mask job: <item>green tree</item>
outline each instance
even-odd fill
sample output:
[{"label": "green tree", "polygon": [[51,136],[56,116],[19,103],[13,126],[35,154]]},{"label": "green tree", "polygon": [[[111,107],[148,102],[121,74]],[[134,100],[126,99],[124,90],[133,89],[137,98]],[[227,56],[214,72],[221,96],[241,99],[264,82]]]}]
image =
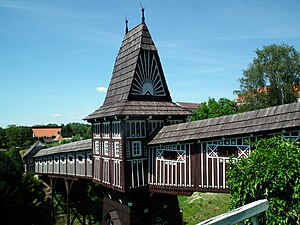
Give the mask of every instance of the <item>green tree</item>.
[{"label": "green tree", "polygon": [[32,129],[31,127],[23,126],[9,125],[6,129],[6,133],[7,147],[9,148],[13,147],[20,148],[27,148],[31,145],[33,144],[34,140],[32,133]]},{"label": "green tree", "polygon": [[37,180],[32,174],[24,174],[24,167],[21,161],[21,157],[17,155],[17,149],[12,149],[8,152],[0,152],[0,215],[2,221],[6,221],[5,224],[49,224],[50,218],[50,212],[51,208],[50,199],[46,197],[45,193],[43,190],[44,187],[41,181]]},{"label": "green tree", "polygon": [[6,149],[7,147],[7,141],[6,130],[0,127],[0,149]]},{"label": "green tree", "polygon": [[235,114],[237,110],[235,102],[230,100],[226,98],[221,98],[217,101],[213,98],[208,98],[210,99],[206,102],[202,103],[198,110],[194,112],[194,114],[192,120],[200,120],[204,119],[211,118],[228,115]]},{"label": "green tree", "polygon": [[279,45],[273,44],[268,46],[264,46],[262,50],[257,49],[255,50],[256,56],[250,64],[247,69],[243,71],[243,77],[239,79],[240,85],[240,89],[233,92],[238,95],[243,105],[239,108],[243,111],[247,111],[295,102],[297,101],[297,89],[299,88],[300,74],[300,55],[298,51],[296,51],[294,47],[283,44]]},{"label": "green tree", "polygon": [[91,138],[91,125],[89,124],[77,123],[73,122],[75,123],[69,123],[65,126],[62,127],[62,136],[65,137],[72,137],[79,136],[83,139],[86,139]]},{"label": "green tree", "polygon": [[227,173],[227,181],[231,194],[230,208],[233,209],[260,199],[268,199],[270,206],[265,214],[261,215],[260,221],[264,224],[272,224],[277,225],[284,224],[300,224],[300,172],[299,168],[300,162],[300,149],[298,144],[293,143],[289,140],[285,140],[280,138],[272,138],[268,139],[262,139],[255,144],[255,149],[249,157],[240,160],[234,163],[232,162]]}]

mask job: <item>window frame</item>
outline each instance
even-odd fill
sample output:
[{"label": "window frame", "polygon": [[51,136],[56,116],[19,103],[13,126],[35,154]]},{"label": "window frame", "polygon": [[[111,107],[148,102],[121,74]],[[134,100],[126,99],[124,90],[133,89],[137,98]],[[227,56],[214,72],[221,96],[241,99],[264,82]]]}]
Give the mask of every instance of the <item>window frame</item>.
[{"label": "window frame", "polygon": [[[132,155],[133,157],[137,157],[142,156],[142,146],[141,141],[132,141],[131,145]],[[138,150],[137,148],[138,146]]]}]

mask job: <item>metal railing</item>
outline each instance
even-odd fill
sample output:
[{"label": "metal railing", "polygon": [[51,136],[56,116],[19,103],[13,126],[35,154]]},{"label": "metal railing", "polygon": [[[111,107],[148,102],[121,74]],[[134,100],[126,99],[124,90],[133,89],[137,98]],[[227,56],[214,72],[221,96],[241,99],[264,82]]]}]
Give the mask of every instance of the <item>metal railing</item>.
[{"label": "metal railing", "polygon": [[266,211],[269,206],[268,200],[264,199],[263,200],[259,200],[248,204],[243,206],[236,209],[220,215],[197,224],[198,225],[228,225],[241,224],[245,224],[242,222],[247,219],[251,218],[254,225],[258,225],[259,224],[257,215],[262,212]]}]

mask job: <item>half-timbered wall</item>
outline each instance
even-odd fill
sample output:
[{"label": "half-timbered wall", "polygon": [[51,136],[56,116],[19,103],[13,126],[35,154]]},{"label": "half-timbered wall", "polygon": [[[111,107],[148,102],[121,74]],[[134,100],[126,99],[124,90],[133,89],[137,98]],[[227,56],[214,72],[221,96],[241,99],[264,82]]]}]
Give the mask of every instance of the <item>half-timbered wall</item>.
[{"label": "half-timbered wall", "polygon": [[149,148],[148,169],[148,181],[150,185],[150,190],[154,191],[158,191],[178,194],[181,189],[202,192],[212,191],[213,192],[229,192],[228,187],[226,185],[226,172],[228,169],[230,160],[238,160],[249,156],[252,150],[250,144],[264,137],[272,137],[279,136],[292,139],[294,142],[300,140],[300,130],[290,131],[283,131],[281,132],[251,135],[242,137],[220,138],[212,140],[195,141],[190,143],[177,143],[151,147]]},{"label": "half-timbered wall", "polygon": [[54,154],[46,156],[35,158],[35,172],[39,174],[48,174],[59,175],[74,176],[87,177],[92,177],[92,153],[89,151],[83,151],[79,152],[73,152],[58,154]]},{"label": "half-timbered wall", "polygon": [[59,155],[57,154],[55,155],[54,156],[54,171],[52,171],[56,174],[60,174],[59,163]]},{"label": "half-timbered wall", "polygon": [[85,166],[86,170],[86,177],[92,177],[92,162],[93,164],[92,157],[92,152],[88,152],[90,151],[86,152],[86,159],[85,164],[86,162],[86,168]]},{"label": "half-timbered wall", "polygon": [[158,126],[163,126],[163,120],[161,121],[157,120],[153,121],[141,120],[126,120],[125,127],[126,138],[125,141],[126,166],[125,177],[127,177],[127,186],[129,189],[138,188],[144,187],[148,185],[147,180],[147,153],[145,145],[145,141],[148,135],[151,130]]},{"label": "half-timbered wall", "polygon": [[85,152],[77,152],[76,155],[76,175],[79,176],[85,176],[86,174],[85,175],[86,167],[87,163],[86,162]]},{"label": "half-timbered wall", "polygon": [[75,175],[75,156],[74,152],[70,152],[72,153],[68,153],[67,156],[67,173],[70,175]]},{"label": "half-timbered wall", "polygon": [[114,187],[119,190],[123,188],[123,179],[121,173],[121,168],[123,168],[122,140],[122,124],[120,119],[116,121],[108,121],[98,122],[93,124],[93,170],[93,178],[96,182],[100,183],[105,186],[110,187]]},{"label": "half-timbered wall", "polygon": [[192,143],[188,143],[184,144],[179,144],[165,145],[154,148],[149,148],[149,157],[148,166],[149,168],[148,181],[150,185],[150,189],[153,189],[161,191],[168,191],[171,189],[176,191],[187,190],[192,189],[194,185],[193,182],[192,156]]},{"label": "half-timbered wall", "polygon": [[249,136],[250,137],[227,138],[218,139],[214,140],[200,142],[196,144],[199,153],[198,158],[199,171],[198,171],[196,180],[197,182],[197,186],[196,190],[201,191],[210,190],[210,189],[222,191],[228,191],[228,187],[226,185],[226,172],[228,168],[230,159],[231,156],[235,158],[241,158],[248,157],[251,152],[250,143],[257,140],[257,137]]},{"label": "half-timbered wall", "polygon": [[63,174],[61,175],[67,174],[67,169],[66,158],[66,154],[60,154],[59,164],[59,168],[60,170],[59,174]]},{"label": "half-timbered wall", "polygon": [[47,159],[47,173],[53,174],[52,173],[54,172],[54,168],[53,167],[54,161],[52,156],[48,156]]},{"label": "half-timbered wall", "polygon": [[130,189],[144,187],[148,186],[148,164],[147,160],[148,154],[146,145],[150,136],[154,136],[161,128],[167,124],[173,124],[183,122],[181,118],[153,118],[149,116],[145,118],[139,117],[121,120],[106,120],[92,123],[93,131],[93,179],[97,182],[103,184],[104,186],[124,191],[125,186]]}]

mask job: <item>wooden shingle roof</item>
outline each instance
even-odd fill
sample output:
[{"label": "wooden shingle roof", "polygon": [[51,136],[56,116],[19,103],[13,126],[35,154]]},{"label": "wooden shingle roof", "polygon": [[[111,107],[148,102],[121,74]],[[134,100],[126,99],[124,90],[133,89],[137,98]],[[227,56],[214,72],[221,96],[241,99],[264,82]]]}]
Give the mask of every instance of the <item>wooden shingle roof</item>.
[{"label": "wooden shingle roof", "polygon": [[153,41],[152,40],[148,29],[145,23],[142,23],[127,33],[125,36],[115,62],[114,68],[112,76],[106,96],[104,101],[104,105],[118,101],[127,100],[129,96],[130,90],[134,75],[137,65],[138,59],[141,49],[148,50],[157,51]]},{"label": "wooden shingle roof", "polygon": [[295,128],[300,128],[300,103],[292,103],[263,109],[259,110],[242,113],[226,116],[185,123],[163,127],[149,144],[154,145],[168,143],[197,140],[228,136],[246,134],[251,134],[268,131]]},{"label": "wooden shingle roof", "polygon": [[78,141],[70,143],[60,145],[53,147],[42,149],[33,156],[35,157],[39,157],[54,154],[72,152],[90,150],[92,150],[92,141],[91,139],[87,139],[87,140]]},{"label": "wooden shingle roof", "polygon": [[163,115],[167,116],[178,115],[182,115],[187,116],[192,114],[190,111],[182,109],[181,107],[172,102],[149,101],[122,101],[112,104],[108,104],[104,105],[84,119],[90,120],[98,118],[102,115],[109,117],[117,116],[121,116],[132,115],[130,116],[139,115],[149,116],[152,115]]},{"label": "wooden shingle roof", "polygon": [[[143,21],[142,23],[128,32],[125,36],[115,62],[113,73],[103,105],[94,112],[83,119],[88,120],[112,116],[133,115],[192,115],[187,110],[173,103],[168,89],[159,58],[158,53],[145,22]],[[150,88],[147,92],[147,85],[143,86],[144,82],[152,83],[152,89]],[[154,92],[155,87],[157,92],[155,94]]]},{"label": "wooden shingle roof", "polygon": [[29,153],[33,154],[30,152],[37,150],[35,151],[38,151],[43,148],[45,148],[45,146],[42,142],[38,141],[37,141],[31,146],[29,146],[31,147],[27,149],[23,156],[24,159],[28,154],[31,154]]}]

